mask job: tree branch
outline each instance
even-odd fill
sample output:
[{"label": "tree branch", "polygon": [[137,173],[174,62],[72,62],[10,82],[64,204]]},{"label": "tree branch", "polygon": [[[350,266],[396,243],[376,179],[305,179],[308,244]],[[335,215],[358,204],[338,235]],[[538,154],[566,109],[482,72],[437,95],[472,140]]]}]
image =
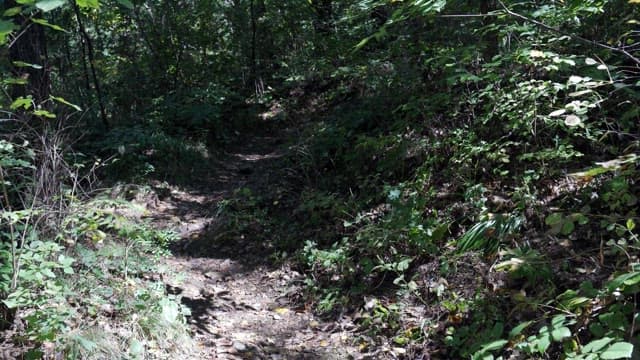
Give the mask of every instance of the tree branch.
[{"label": "tree branch", "polygon": [[448,14],[436,15],[436,17],[443,18],[470,18],[483,17],[481,18],[488,17],[493,17],[498,16],[501,14],[492,13],[488,13],[486,14]]},{"label": "tree branch", "polygon": [[621,54],[627,57],[637,65],[640,65],[640,59],[622,48],[612,46],[579,36],[579,35],[572,34],[551,26],[539,21],[515,12],[509,9],[502,0],[497,0],[505,12],[509,15],[533,24],[546,30],[560,34],[582,42],[594,46],[609,50],[609,51]]},{"label": "tree branch", "polygon": [[30,23],[16,35],[7,46],[9,48],[11,48],[17,41],[20,37],[26,33],[33,24],[34,23]]}]

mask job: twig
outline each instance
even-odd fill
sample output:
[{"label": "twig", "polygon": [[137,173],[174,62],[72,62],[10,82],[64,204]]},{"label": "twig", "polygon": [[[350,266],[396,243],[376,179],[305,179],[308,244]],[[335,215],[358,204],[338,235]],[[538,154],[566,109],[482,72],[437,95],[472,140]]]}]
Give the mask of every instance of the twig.
[{"label": "twig", "polygon": [[33,23],[29,23],[21,32],[16,35],[8,45],[7,47],[10,48],[15,44],[20,37],[26,33],[29,28],[33,25]]},{"label": "twig", "polygon": [[487,14],[448,14],[438,15],[435,17],[444,18],[467,18],[486,17],[492,17],[499,16],[502,14],[493,13],[489,13]]}]

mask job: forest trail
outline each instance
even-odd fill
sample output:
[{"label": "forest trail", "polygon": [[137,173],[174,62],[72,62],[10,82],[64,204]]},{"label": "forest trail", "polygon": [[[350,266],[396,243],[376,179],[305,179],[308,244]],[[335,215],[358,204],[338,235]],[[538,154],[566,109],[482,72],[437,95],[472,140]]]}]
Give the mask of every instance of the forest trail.
[{"label": "forest trail", "polygon": [[166,260],[168,268],[179,275],[168,283],[169,292],[180,296],[193,313],[188,319],[199,345],[197,359],[343,359],[358,358],[357,351],[351,346],[353,325],[349,322],[322,322],[301,300],[303,277],[285,262],[275,261],[270,239],[260,228],[260,219],[247,226],[238,226],[226,213],[229,207],[234,207],[234,198],[242,194],[262,194],[274,190],[281,181],[282,160],[287,151],[282,133],[272,136],[255,135],[245,136],[246,142],[234,146],[209,171],[209,177],[205,182],[206,186],[190,190],[172,190],[170,195],[158,202],[152,218],[156,225],[178,229],[181,239],[174,250],[175,256]]}]

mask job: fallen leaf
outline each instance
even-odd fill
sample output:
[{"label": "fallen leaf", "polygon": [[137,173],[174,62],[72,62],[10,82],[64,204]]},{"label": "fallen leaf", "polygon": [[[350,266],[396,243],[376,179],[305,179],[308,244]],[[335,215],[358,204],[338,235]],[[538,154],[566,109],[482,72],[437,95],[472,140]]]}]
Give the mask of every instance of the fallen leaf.
[{"label": "fallen leaf", "polygon": [[279,313],[277,314],[283,315],[289,312],[289,309],[285,308],[277,308],[273,310],[275,311],[273,312]]}]

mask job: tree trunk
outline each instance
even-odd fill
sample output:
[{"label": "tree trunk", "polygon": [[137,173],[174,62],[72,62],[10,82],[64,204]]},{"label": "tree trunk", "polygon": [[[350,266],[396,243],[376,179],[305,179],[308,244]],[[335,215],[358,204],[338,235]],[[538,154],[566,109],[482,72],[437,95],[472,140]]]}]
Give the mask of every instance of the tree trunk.
[{"label": "tree trunk", "polygon": [[333,19],[332,0],[317,0],[310,3],[316,14],[316,18],[313,23],[314,29],[317,33],[323,34],[327,34],[332,32],[333,24],[332,17]]},{"label": "tree trunk", "polygon": [[81,42],[83,57],[83,62],[85,73],[85,77],[88,78],[85,59],[85,47],[86,49],[86,55],[89,61],[89,65],[94,85],[99,106],[101,119],[106,129],[110,130],[110,124],[107,117],[102,94],[100,84],[95,67],[95,62],[93,45],[90,37],[86,30],[82,21],[81,15],[79,7],[74,0],[73,6],[78,26],[78,30],[81,36],[82,41]]},{"label": "tree trunk", "polygon": [[[45,32],[42,26],[30,22],[28,17],[20,15],[14,18],[14,22],[21,29],[15,33],[19,36],[13,41],[9,50],[9,59],[12,64],[16,61],[39,65],[41,68],[27,67],[12,67],[13,76],[28,79],[28,84],[25,86],[17,85],[12,87],[11,91],[11,95],[14,99],[21,96],[32,95],[36,103],[39,104],[48,99],[50,94],[50,67],[48,61]],[[7,9],[18,5],[15,1],[6,1],[3,9]]]},{"label": "tree trunk", "polygon": [[[497,33],[494,31],[487,31],[483,37],[482,41],[484,42],[484,49],[483,53],[485,61],[489,61],[498,53],[499,45],[499,39]],[[487,14],[495,9],[495,5],[493,0],[482,0],[480,3],[480,14]],[[489,26],[495,19],[489,16],[487,16],[482,18],[482,26]]]}]

